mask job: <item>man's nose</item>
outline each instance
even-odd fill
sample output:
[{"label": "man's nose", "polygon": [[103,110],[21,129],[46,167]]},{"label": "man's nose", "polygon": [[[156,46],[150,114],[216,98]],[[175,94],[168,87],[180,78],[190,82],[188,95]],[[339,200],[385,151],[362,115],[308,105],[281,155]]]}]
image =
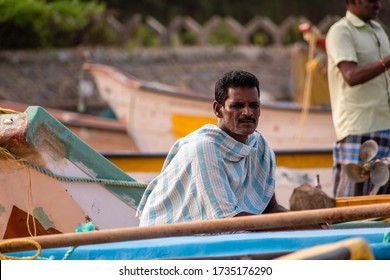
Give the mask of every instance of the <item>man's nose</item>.
[{"label": "man's nose", "polygon": [[245,106],[244,109],[243,114],[245,115],[252,116],[253,114],[253,109],[249,106]]}]

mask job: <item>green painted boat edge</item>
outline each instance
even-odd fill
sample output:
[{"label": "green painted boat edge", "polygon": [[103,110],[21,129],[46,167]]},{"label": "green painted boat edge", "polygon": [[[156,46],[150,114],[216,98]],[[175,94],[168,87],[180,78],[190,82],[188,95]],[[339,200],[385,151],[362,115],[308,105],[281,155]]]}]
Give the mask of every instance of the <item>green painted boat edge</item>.
[{"label": "green painted boat edge", "polygon": [[[42,128],[47,130],[54,138],[64,145],[65,157],[73,163],[81,162],[86,166],[92,169],[97,174],[96,178],[105,179],[113,179],[127,181],[135,181],[135,180],[83,141],[42,107],[38,106],[29,106],[25,112],[29,124],[27,132],[26,139],[31,147],[35,148],[37,147],[36,136]],[[104,185],[107,189],[121,200],[135,209],[139,203],[145,188],[116,186],[110,185]]]}]

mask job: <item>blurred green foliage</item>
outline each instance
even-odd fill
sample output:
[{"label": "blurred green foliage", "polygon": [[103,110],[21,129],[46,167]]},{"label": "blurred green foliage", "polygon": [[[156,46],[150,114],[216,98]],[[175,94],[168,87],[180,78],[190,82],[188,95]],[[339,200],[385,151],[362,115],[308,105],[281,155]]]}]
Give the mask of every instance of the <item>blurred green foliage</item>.
[{"label": "blurred green foliage", "polygon": [[[0,0],[0,49],[42,48],[69,47],[81,44],[98,45],[111,45],[124,44],[131,48],[140,46],[151,47],[157,47],[161,45],[161,38],[145,24],[145,18],[149,16],[154,18],[167,28],[175,16],[189,16],[202,25],[215,16],[223,18],[232,17],[245,27],[255,16],[263,16],[269,18],[277,24],[281,24],[289,15],[302,16],[316,24],[327,15],[337,15],[341,16],[345,14],[345,0],[271,0],[196,0],[62,0]],[[126,37],[114,30],[101,16],[111,13],[124,26],[135,14],[139,14],[143,17],[141,25],[132,30],[126,43]],[[221,44],[227,46],[237,45],[239,41],[237,35],[222,23],[211,32],[207,39],[207,44]],[[171,44],[175,46],[190,45],[196,45],[198,39],[195,34],[190,31],[182,29]],[[249,38],[252,44],[259,45],[267,45],[272,44],[272,39],[264,32],[259,30]],[[302,39],[297,24],[283,37],[283,43],[288,44]],[[386,30],[390,23],[390,7],[383,5],[379,18],[384,24]]]},{"label": "blurred green foliage", "polygon": [[90,45],[98,45],[102,44],[107,45],[117,45],[121,43],[118,34],[109,26],[103,21],[98,21],[91,29],[88,35],[87,43]]},{"label": "blurred green foliage", "polygon": [[136,13],[140,13],[155,18],[165,25],[168,24],[173,17],[179,15],[186,15],[190,16],[200,23],[204,23],[214,16],[226,17],[229,16],[234,18],[244,25],[255,16],[259,15],[271,18],[275,23],[281,23],[288,15],[297,15],[304,16],[315,23],[322,19],[325,15],[332,14],[344,15],[345,11],[345,0],[246,0],[151,0],[99,0],[107,4],[107,8],[114,9],[120,12],[121,16],[125,19]]},{"label": "blurred green foliage", "polygon": [[239,44],[239,39],[235,33],[229,28],[227,26],[224,21],[221,21],[221,22],[216,28],[211,31],[207,39],[207,42],[212,45],[223,45],[227,47],[233,46]]},{"label": "blurred green foliage", "polygon": [[141,24],[134,30],[133,34],[129,40],[127,42],[127,47],[130,49],[141,46],[144,47],[157,47],[161,46],[161,43],[158,37],[151,29],[147,28],[145,24]]},{"label": "blurred green foliage", "polygon": [[197,40],[196,34],[190,31],[184,30],[180,30],[179,35],[179,37],[175,43],[174,41],[174,45],[177,46],[187,45],[188,46],[195,45],[198,43]]},{"label": "blurred green foliage", "polygon": [[105,5],[94,1],[87,1],[73,0],[65,1],[59,0],[55,1],[43,0],[0,0],[0,49],[13,48],[13,49],[24,48],[63,47],[72,45],[85,27],[88,25],[93,15],[100,15],[105,9]]}]

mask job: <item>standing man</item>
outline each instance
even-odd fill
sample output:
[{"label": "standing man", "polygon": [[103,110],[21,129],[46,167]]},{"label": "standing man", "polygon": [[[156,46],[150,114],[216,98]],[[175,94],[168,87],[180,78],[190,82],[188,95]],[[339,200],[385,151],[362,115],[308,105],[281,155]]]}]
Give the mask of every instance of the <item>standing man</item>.
[{"label": "standing man", "polygon": [[[345,16],[333,25],[327,33],[326,44],[328,59],[328,77],[333,119],[336,132],[337,140],[333,149],[334,167],[334,197],[368,195],[374,187],[370,180],[360,183],[355,183],[347,178],[344,166],[349,163],[364,164],[358,154],[362,143],[369,139],[375,140],[379,146],[378,158],[390,156],[390,74],[388,70],[390,66],[390,51],[389,40],[385,32],[378,22],[375,21],[382,6],[381,0],[346,0],[347,11]],[[378,193],[390,193],[389,181],[380,188]]]},{"label": "standing man", "polygon": [[[215,84],[215,100],[213,104],[213,111],[218,120],[217,125],[208,124],[180,139],[173,145],[166,159],[161,174],[151,181],[146,190],[138,208],[141,226],[208,220],[266,213],[282,212],[289,211],[277,203],[275,196],[275,156],[263,135],[256,130],[260,115],[260,92],[258,79],[251,73],[240,70],[235,70],[225,73]],[[322,224],[299,228],[325,228]]]}]

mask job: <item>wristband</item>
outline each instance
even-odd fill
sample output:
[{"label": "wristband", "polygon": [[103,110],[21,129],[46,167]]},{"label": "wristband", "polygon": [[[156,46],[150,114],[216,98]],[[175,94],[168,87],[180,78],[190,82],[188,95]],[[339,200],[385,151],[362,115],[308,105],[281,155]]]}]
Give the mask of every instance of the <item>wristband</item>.
[{"label": "wristband", "polygon": [[388,69],[388,68],[385,64],[381,58],[379,61],[382,66],[386,72]]}]

